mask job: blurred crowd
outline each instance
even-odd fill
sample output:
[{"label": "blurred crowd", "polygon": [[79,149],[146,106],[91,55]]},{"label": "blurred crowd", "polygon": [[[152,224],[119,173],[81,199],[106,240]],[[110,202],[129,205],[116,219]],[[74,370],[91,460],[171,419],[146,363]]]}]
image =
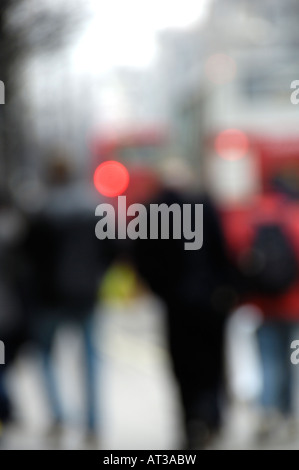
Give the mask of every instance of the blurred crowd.
[{"label": "blurred crowd", "polygon": [[210,445],[222,429],[223,413],[229,401],[225,372],[226,358],[225,337],[226,325],[230,315],[238,306],[249,304],[257,306],[264,316],[257,332],[263,382],[260,404],[260,423],[256,431],[259,438],[270,436],[280,419],[292,420],[295,411],[293,405],[292,365],[290,359],[291,342],[295,339],[299,300],[299,244],[298,205],[295,193],[290,194],[285,184],[274,181],[265,194],[255,195],[241,207],[221,211],[207,194],[198,191],[192,174],[183,163],[174,159],[154,176],[152,169],[148,174],[149,181],[157,180],[151,192],[146,194],[143,204],[166,204],[169,209],[174,204],[182,208],[184,204],[203,204],[203,225],[204,241],[202,249],[189,251],[184,248],[184,237],[177,239],[170,228],[169,238],[127,240],[98,240],[95,235],[95,208],[103,199],[91,185],[83,183],[74,170],[70,158],[56,153],[49,159],[44,182],[45,190],[42,202],[34,213],[19,208],[12,196],[1,194],[1,340],[5,343],[6,364],[0,367],[0,418],[4,425],[15,419],[14,405],[6,385],[6,375],[24,344],[31,344],[40,354],[45,386],[52,415],[51,432],[58,433],[65,421],[53,360],[53,346],[57,331],[66,324],[76,324],[84,339],[84,371],[86,419],[85,426],[87,439],[93,439],[100,431],[96,418],[97,397],[96,358],[92,338],[95,311],[101,299],[99,287],[112,266],[125,259],[133,268],[150,291],[165,303],[167,342],[174,375],[178,383],[183,412],[184,448],[195,449]]},{"label": "blurred crowd", "polygon": [[[165,309],[166,344],[182,412],[180,449],[210,448],[225,428],[225,416],[233,399],[228,368],[227,328],[232,318],[253,307],[260,313],[253,332],[261,375],[260,396],[247,406],[259,416],[253,433],[260,444],[268,440],[282,424],[292,432],[296,431],[295,368],[291,361],[291,344],[296,339],[299,315],[299,169],[298,112],[290,100],[290,85],[297,77],[298,1],[210,0],[203,2],[152,2],[112,2],[45,0],[0,0],[0,78],[6,101],[0,108],[0,347],[4,346],[5,358],[0,358],[0,443],[11,423],[18,423],[19,417],[8,375],[17,368],[17,359],[33,349],[40,359],[45,393],[51,414],[48,431],[57,437],[68,423],[61,395],[61,386],[54,363],[55,341],[65,327],[75,326],[83,339],[83,373],[85,421],[82,425],[87,441],[97,447],[97,436],[104,432],[99,411],[98,373],[101,368],[94,331],[97,316],[108,297],[127,301],[130,295],[158,297]],[[191,226],[187,234],[181,217],[180,239],[171,224],[167,237],[150,238],[150,220],[144,220],[148,237],[132,239],[122,233],[121,239],[96,237],[96,206],[109,203],[115,211],[115,224],[123,223],[123,214],[118,212],[117,195],[126,195],[127,204],[143,204],[146,209],[152,204],[191,209]],[[203,204],[203,247],[186,251],[185,241],[196,230],[195,205]],[[109,172],[99,181],[97,170],[106,161],[125,167],[126,185],[118,191],[119,175]],[[170,209],[169,221],[174,223],[175,215]],[[242,356],[242,344],[236,354]],[[111,182],[112,194],[106,192]],[[160,236],[163,223],[159,220]]]}]

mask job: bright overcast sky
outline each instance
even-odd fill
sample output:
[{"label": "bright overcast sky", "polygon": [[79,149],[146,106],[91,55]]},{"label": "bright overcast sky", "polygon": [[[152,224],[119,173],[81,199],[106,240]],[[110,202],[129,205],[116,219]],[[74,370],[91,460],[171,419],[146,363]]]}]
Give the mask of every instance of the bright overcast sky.
[{"label": "bright overcast sky", "polygon": [[[122,105],[123,97],[113,82],[96,87],[97,77],[104,76],[112,69],[119,66],[142,68],[147,67],[154,63],[158,50],[157,34],[164,29],[172,28],[185,29],[204,19],[212,0],[76,0],[78,4],[72,0],[42,0],[50,8],[59,8],[62,2],[68,2],[72,8],[77,7],[80,13],[83,4],[82,14],[86,14],[86,6],[88,11],[86,24],[79,33],[78,40],[73,43],[70,50],[61,50],[51,62],[48,56],[39,56],[33,60],[29,69],[29,77],[25,81],[28,85],[28,93],[32,95],[32,101],[42,106],[46,98],[54,96],[63,97],[71,96],[72,87],[66,87],[65,84],[71,77],[73,85],[77,81],[86,87],[88,97],[92,96],[92,102],[95,110],[96,120],[98,115],[108,120],[118,118],[126,104]],[[40,1],[41,0],[31,0],[31,6]],[[87,107],[89,99],[86,95],[85,100]],[[52,103],[48,102],[47,106],[51,107]],[[55,99],[53,104],[55,108]]]},{"label": "bright overcast sky", "polygon": [[154,60],[157,50],[156,36],[158,31],[168,28],[185,28],[205,17],[210,0],[89,0],[92,15],[75,51],[75,59],[77,66],[95,73],[100,73],[112,67],[124,65],[138,67],[146,67]]}]

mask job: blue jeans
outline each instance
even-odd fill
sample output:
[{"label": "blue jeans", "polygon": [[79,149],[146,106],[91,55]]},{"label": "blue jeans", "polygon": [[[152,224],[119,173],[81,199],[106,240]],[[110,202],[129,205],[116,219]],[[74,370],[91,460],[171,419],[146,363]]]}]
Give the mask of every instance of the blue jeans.
[{"label": "blue jeans", "polygon": [[[67,322],[67,317],[63,311],[59,314],[56,312],[49,312],[42,314],[40,319],[37,323],[38,330],[37,335],[39,345],[42,357],[42,362],[47,391],[51,409],[56,422],[63,422],[63,411],[61,405],[55,372],[52,359],[52,346],[58,329]],[[93,432],[96,428],[96,405],[97,401],[96,382],[96,359],[93,347],[92,335],[93,333],[93,314],[87,314],[75,322],[80,328],[83,334],[84,345],[85,365],[86,402],[87,424],[89,430]]]},{"label": "blue jeans", "polygon": [[292,370],[293,366],[290,359],[291,351],[290,346],[292,341],[296,338],[296,334],[298,325],[296,323],[277,320],[266,320],[257,331],[257,338],[260,351],[263,382],[263,387],[261,397],[261,404],[265,410],[277,410],[288,416],[293,410],[292,396],[293,386],[293,377]]}]

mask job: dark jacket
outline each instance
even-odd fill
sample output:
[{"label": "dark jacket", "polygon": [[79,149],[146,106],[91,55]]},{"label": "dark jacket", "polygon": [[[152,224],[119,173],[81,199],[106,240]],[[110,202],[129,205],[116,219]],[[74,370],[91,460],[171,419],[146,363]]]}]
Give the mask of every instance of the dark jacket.
[{"label": "dark jacket", "polygon": [[[177,305],[196,306],[202,310],[226,313],[233,303],[235,294],[233,269],[226,253],[226,248],[217,212],[207,196],[200,195],[191,197],[172,191],[164,190],[153,203],[158,204],[165,203],[169,205],[176,203],[182,208],[184,204],[192,204],[192,214],[195,204],[203,204],[203,246],[198,250],[184,250],[185,239],[173,239],[171,230],[169,240],[164,240],[160,238],[156,240],[137,240],[132,243],[132,249],[133,257],[140,273],[150,286],[153,291],[169,305]],[[149,209],[148,212],[148,231],[149,229]],[[194,218],[192,230],[194,230]]]},{"label": "dark jacket", "polygon": [[95,231],[96,220],[95,215],[95,209],[99,201],[91,196],[85,188],[70,186],[52,191],[42,210],[33,218],[27,241],[27,250],[29,262],[31,266],[31,288],[33,308],[37,312],[46,309],[64,309],[69,311],[74,315],[90,311],[93,307],[96,301],[99,282],[110,264],[113,255],[108,241],[101,241],[96,238]]}]

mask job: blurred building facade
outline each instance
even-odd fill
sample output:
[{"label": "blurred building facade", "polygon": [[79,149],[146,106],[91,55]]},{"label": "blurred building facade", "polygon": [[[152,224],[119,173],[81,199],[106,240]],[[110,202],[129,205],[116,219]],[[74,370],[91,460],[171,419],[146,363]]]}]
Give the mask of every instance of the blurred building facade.
[{"label": "blurred building facade", "polygon": [[[299,12],[297,2],[293,1],[283,3],[276,1],[259,2],[227,0],[215,1],[210,3],[210,13],[205,22],[194,26],[193,30],[164,32],[161,38],[161,56],[160,65],[167,83],[169,120],[176,130],[176,134],[182,153],[196,166],[201,183],[211,187],[220,186],[222,180],[227,179],[230,185],[243,180],[245,175],[252,174],[252,186],[256,185],[256,177],[254,168],[249,168],[250,163],[244,158],[242,163],[225,162],[215,157],[212,141],[215,136],[223,130],[233,128],[241,129],[244,133],[267,137],[278,136],[294,136],[298,127],[298,113],[296,107],[290,103],[290,83],[297,78],[296,58],[299,36],[296,24]],[[230,192],[227,185],[220,190],[220,197]],[[234,188],[235,194],[243,188]],[[209,160],[207,169],[205,160]]]}]

